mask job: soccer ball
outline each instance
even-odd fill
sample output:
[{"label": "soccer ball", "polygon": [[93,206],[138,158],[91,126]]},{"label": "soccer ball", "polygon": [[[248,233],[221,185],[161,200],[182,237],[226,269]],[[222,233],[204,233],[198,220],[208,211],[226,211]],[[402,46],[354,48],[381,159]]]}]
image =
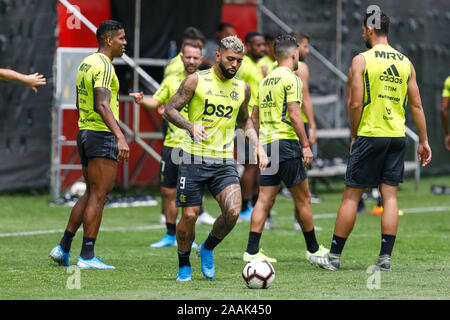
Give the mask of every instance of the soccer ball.
[{"label": "soccer ball", "polygon": [[79,181],[77,181],[71,186],[70,191],[70,195],[74,197],[82,197],[86,190],[86,186],[85,182]]},{"label": "soccer ball", "polygon": [[266,289],[270,287],[273,282],[275,278],[275,272],[273,266],[267,261],[260,259],[253,259],[246,263],[242,271],[242,276],[248,287],[252,289]]}]

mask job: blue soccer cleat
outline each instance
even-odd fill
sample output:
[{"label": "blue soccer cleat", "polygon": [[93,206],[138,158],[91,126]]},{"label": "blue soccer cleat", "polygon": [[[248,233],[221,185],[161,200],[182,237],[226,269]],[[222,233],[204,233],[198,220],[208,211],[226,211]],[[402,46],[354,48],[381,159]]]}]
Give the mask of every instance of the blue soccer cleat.
[{"label": "blue soccer cleat", "polygon": [[[164,237],[157,242],[150,245],[150,247],[155,248],[170,247],[177,246],[176,235],[172,235],[166,234]],[[194,241],[192,244],[192,248],[196,249],[198,246]]]},{"label": "blue soccer cleat", "polygon": [[176,235],[172,235],[166,234],[164,237],[157,242],[150,245],[150,247],[155,248],[160,248],[164,247],[177,246]]},{"label": "blue soccer cleat", "polygon": [[239,221],[251,221],[252,212],[254,207],[251,205],[249,205],[247,209],[241,212],[240,213],[238,220]]},{"label": "blue soccer cleat", "polygon": [[95,256],[91,259],[86,260],[81,257],[78,258],[77,267],[81,269],[99,269],[108,270],[115,269],[115,267],[113,266],[108,265],[104,263],[96,256]]},{"label": "blue soccer cleat", "polygon": [[178,276],[176,280],[177,281],[183,282],[187,281],[191,281],[191,266],[182,266],[184,267],[180,267],[178,272]]},{"label": "blue soccer cleat", "polygon": [[204,248],[204,241],[197,249],[197,254],[201,259],[201,270],[203,274],[207,279],[211,279],[214,278],[215,274],[214,261],[213,254],[213,250],[208,250]]},{"label": "blue soccer cleat", "polygon": [[70,250],[69,253],[65,253],[62,249],[60,245],[58,245],[52,249],[49,255],[52,259],[52,260],[56,262],[61,266],[70,266],[69,262],[70,254]]}]

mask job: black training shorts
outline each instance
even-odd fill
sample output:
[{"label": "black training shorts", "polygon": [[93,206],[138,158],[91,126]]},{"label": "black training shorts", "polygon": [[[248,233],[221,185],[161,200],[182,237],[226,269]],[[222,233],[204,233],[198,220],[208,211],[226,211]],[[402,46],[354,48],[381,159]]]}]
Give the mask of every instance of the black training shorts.
[{"label": "black training shorts", "polygon": [[345,180],[345,185],[357,188],[376,188],[382,183],[389,185],[396,186],[403,182],[404,164],[406,145],[406,137],[370,137],[358,136],[353,144],[348,163]]},{"label": "black training shorts", "polygon": [[101,158],[105,158],[117,161],[118,151],[117,138],[110,132],[101,131],[85,130],[79,130],[77,137],[77,147],[81,162],[82,166],[87,166],[90,159],[97,157]]},{"label": "black training shorts", "polygon": [[175,154],[173,158],[171,153],[180,153],[180,148],[175,148],[163,146],[161,154],[161,162],[159,180],[159,184],[161,187],[172,188],[176,188],[178,179],[178,170],[179,165],[172,160],[178,158]]},{"label": "black training shorts", "polygon": [[182,163],[179,165],[177,189],[177,197],[176,201],[177,207],[184,207],[201,206],[202,204],[203,196],[206,186],[210,191],[214,198],[224,189],[228,186],[234,184],[240,184],[238,173],[234,164],[224,163]]},{"label": "black training shorts", "polygon": [[278,171],[275,173],[269,175],[264,173],[264,169],[260,175],[260,186],[276,186],[281,184],[282,180],[287,188],[291,188],[300,183],[307,178],[306,169],[303,167],[302,158],[295,158],[293,159],[287,160],[279,163]]}]

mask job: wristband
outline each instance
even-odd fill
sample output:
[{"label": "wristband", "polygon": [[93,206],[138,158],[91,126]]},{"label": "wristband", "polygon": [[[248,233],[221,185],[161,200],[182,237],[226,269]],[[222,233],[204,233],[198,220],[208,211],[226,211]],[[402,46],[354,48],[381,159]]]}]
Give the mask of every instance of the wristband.
[{"label": "wristband", "polygon": [[307,146],[302,146],[302,148],[309,148],[311,146],[309,145],[305,145]]}]

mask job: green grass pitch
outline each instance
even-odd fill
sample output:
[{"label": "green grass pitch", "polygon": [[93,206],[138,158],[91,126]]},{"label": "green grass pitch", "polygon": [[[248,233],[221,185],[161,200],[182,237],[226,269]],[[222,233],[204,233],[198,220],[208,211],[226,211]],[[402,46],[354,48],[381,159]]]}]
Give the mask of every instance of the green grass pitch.
[{"label": "green grass pitch", "polygon": [[[79,270],[79,289],[74,288],[72,269],[57,266],[48,256],[51,249],[58,244],[70,213],[70,207],[50,207],[47,203],[51,196],[13,195],[0,195],[0,300],[92,299],[209,300],[326,300],[330,299],[401,300],[445,300],[450,298],[450,196],[430,194],[431,184],[450,185],[450,176],[422,178],[419,192],[414,191],[414,180],[408,178],[399,190],[399,207],[406,212],[400,219],[397,238],[392,258],[392,272],[376,274],[367,272],[368,267],[376,261],[380,246],[380,216],[366,214],[358,215],[355,227],[343,252],[340,271],[333,272],[312,266],[305,258],[305,243],[301,231],[293,231],[293,204],[291,199],[279,196],[274,207],[274,230],[264,230],[260,245],[268,255],[279,259],[274,265],[276,278],[271,288],[264,290],[251,290],[246,287],[241,276],[243,266],[242,255],[246,248],[250,222],[239,222],[230,234],[215,250],[216,276],[214,280],[206,280],[200,272],[200,260],[192,250],[191,263],[193,268],[192,281],[188,283],[175,282],[178,265],[176,248],[153,249],[148,246],[163,236],[166,227],[159,224],[160,207],[108,208],[104,211],[101,231],[96,243],[96,254],[107,263],[116,266],[117,270]],[[340,204],[343,188],[342,178],[331,182],[335,190],[330,191],[318,182],[318,191],[324,202],[312,205],[316,225],[323,229],[315,234],[319,242],[329,248],[335,221],[334,215]],[[75,264],[80,251],[82,235],[81,229],[73,240],[71,264]],[[205,240],[210,230],[210,226],[200,225],[196,227],[196,242],[200,243]],[[218,217],[218,207],[214,199],[206,196],[205,207],[213,216]],[[367,200],[367,208],[376,204],[373,200]],[[33,232],[26,235],[18,232]],[[34,231],[44,231],[40,235]]]}]

